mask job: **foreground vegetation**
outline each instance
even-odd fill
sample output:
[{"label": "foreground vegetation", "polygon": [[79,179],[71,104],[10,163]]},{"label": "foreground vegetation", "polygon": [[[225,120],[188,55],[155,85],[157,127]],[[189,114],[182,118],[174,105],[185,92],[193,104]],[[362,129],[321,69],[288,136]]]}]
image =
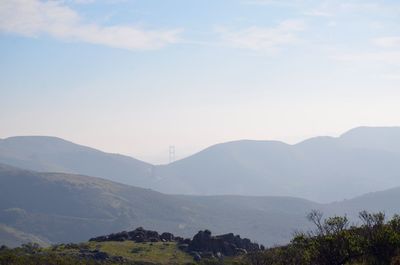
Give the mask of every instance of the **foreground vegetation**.
[{"label": "foreground vegetation", "polygon": [[240,264],[244,256],[230,257],[225,257],[222,259],[206,259],[196,262],[189,254],[178,249],[176,243],[137,243],[130,241],[122,242],[103,242],[99,244],[94,242],[75,244],[66,244],[56,245],[50,248],[41,248],[35,244],[25,244],[20,247],[11,249],[3,247],[0,248],[0,264],[3,265],[115,265],[119,264],[126,265],[163,265],[176,264],[193,265],[197,264],[202,265],[206,265],[229,264],[229,265]]},{"label": "foreground vegetation", "polygon": [[362,223],[358,226],[351,226],[346,216],[337,216],[324,219],[321,213],[313,210],[308,216],[309,220],[315,224],[315,230],[305,233],[297,233],[288,245],[277,247],[233,257],[203,259],[197,263],[189,253],[180,250],[175,242],[148,242],[138,243],[131,241],[90,242],[78,244],[62,244],[43,249],[34,244],[25,244],[18,248],[10,249],[6,247],[0,247],[0,265],[70,265],[74,264],[81,265],[102,265],[123,264],[127,265],[178,264],[194,264],[211,265],[218,264],[245,265],[353,265],[400,265],[400,216],[395,216],[387,222],[383,213],[372,214],[367,212],[361,212],[359,216]]},{"label": "foreground vegetation", "polygon": [[193,258],[188,254],[178,249],[175,243],[164,243],[160,242],[150,243],[136,243],[132,241],[126,241],[122,242],[92,242],[77,244],[65,244],[55,245],[49,248],[41,248],[35,244],[25,244],[18,248],[10,249],[4,247],[0,249],[0,265],[15,265],[19,264],[30,265],[69,265],[76,264],[101,265],[124,264],[128,265],[133,264],[137,265],[142,264],[150,265],[151,264],[187,264],[193,262]]},{"label": "foreground vegetation", "polygon": [[254,265],[340,265],[344,264],[353,265],[400,265],[400,216],[396,215],[390,221],[385,221],[385,215],[381,213],[372,214],[364,211],[359,214],[362,225],[357,227],[349,225],[349,221],[346,216],[342,217],[338,216],[324,219],[321,213],[317,211],[313,211],[308,216],[309,220],[315,224],[316,228],[314,231],[306,233],[298,233],[292,240],[290,244],[281,247],[271,248],[263,252],[253,253],[249,254],[246,258],[246,263]]}]

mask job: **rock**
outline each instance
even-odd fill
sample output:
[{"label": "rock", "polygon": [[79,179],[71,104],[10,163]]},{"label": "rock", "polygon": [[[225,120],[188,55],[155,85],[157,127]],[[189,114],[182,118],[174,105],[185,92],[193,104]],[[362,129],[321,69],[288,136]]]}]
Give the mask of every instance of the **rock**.
[{"label": "rock", "polygon": [[246,249],[240,248],[237,249],[237,254],[239,255],[243,255],[248,253]]},{"label": "rock", "polygon": [[96,260],[106,260],[110,257],[109,256],[106,252],[99,252],[101,251],[94,253],[93,258]]},{"label": "rock", "polygon": [[174,240],[179,243],[184,243],[183,240],[184,242],[184,238],[182,237],[176,236],[175,235]]},{"label": "rock", "polygon": [[100,236],[98,237],[89,239],[89,241],[91,241],[102,242],[107,241],[107,236]]},{"label": "rock", "polygon": [[90,239],[90,241],[102,242],[105,241],[118,241],[131,240],[138,243],[143,242],[177,242],[178,248],[184,251],[192,253],[194,257],[198,255],[201,257],[218,257],[240,255],[264,249],[264,247],[252,242],[246,238],[242,238],[238,235],[231,233],[221,235],[213,236],[210,230],[199,231],[192,239],[179,237],[175,237],[172,233],[165,232],[160,235],[157,231],[147,230],[141,227],[139,227],[134,230],[128,232],[124,231],[119,233],[111,234],[106,236],[102,236]]},{"label": "rock", "polygon": [[191,252],[188,254],[192,255],[195,261],[200,261],[202,258],[200,254],[201,253],[195,252]]},{"label": "rock", "polygon": [[[106,241],[120,241],[131,240],[139,243],[144,242],[157,242],[161,241],[160,235],[156,231],[146,230],[141,227],[129,232],[124,231],[119,233],[107,235],[108,236],[102,236],[90,239],[89,241],[103,242]],[[169,239],[174,238],[172,234],[168,233],[166,233],[165,238]]]},{"label": "rock", "polygon": [[113,263],[119,264],[123,264],[127,262],[126,259],[120,256],[113,256],[110,258],[108,259]]},{"label": "rock", "polygon": [[165,232],[161,234],[160,238],[161,240],[165,240],[166,242],[170,242],[174,241],[174,235],[171,233],[169,233]]},{"label": "rock", "polygon": [[109,260],[110,257],[109,256],[106,252],[102,252],[98,250],[92,250],[84,249],[80,249],[79,254],[80,257],[83,258],[88,258],[96,260],[103,261]]},{"label": "rock", "polygon": [[260,250],[259,244],[253,243],[248,239],[246,238],[241,238],[237,234],[236,236],[232,233],[221,235],[216,236],[212,236],[210,230],[205,230],[203,231],[199,231],[193,238],[189,244],[188,250],[191,251],[204,252],[219,253],[226,256],[232,256],[246,253],[252,251],[256,251]]},{"label": "rock", "polygon": [[214,256],[213,252],[203,252],[199,255],[201,255],[201,258],[211,259],[215,257]]},{"label": "rock", "polygon": [[188,246],[190,245],[186,244],[178,244],[178,248],[181,250],[186,252],[187,250],[188,252]]},{"label": "rock", "polygon": [[9,248],[5,245],[1,245],[0,250],[1,251],[6,250]]}]

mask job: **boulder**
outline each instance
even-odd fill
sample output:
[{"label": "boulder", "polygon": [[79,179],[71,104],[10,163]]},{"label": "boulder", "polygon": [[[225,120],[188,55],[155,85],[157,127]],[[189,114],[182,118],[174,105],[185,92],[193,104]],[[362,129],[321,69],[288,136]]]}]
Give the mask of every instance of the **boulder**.
[{"label": "boulder", "polygon": [[232,233],[217,236],[213,236],[209,230],[205,230],[203,231],[199,231],[193,238],[189,244],[188,249],[190,251],[196,251],[200,253],[205,253],[210,252],[215,254],[219,252],[221,255],[230,256],[247,253],[247,252],[256,251],[260,250],[260,246],[256,243],[252,243],[249,239],[245,238],[242,239],[241,237]]},{"label": "boulder", "polygon": [[188,254],[192,255],[194,260],[196,261],[200,261],[202,258],[199,252],[191,252]]},{"label": "boulder", "polygon": [[170,242],[174,241],[174,235],[171,233],[170,233],[165,232],[161,234],[160,239],[166,241],[166,242]]},{"label": "boulder", "polygon": [[184,244],[178,244],[178,248],[183,251],[186,252],[188,251],[188,246],[190,245],[186,244],[182,243]]}]

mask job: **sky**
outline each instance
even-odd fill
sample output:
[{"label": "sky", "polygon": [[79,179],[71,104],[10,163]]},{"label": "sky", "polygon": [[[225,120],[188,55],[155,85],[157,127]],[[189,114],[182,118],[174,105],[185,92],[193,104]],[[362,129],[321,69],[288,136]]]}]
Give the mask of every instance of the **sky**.
[{"label": "sky", "polygon": [[295,143],[312,136],[323,135],[337,136],[353,127],[362,126],[400,126],[400,1],[394,0],[358,1],[318,0],[91,0],[0,0],[0,138],[21,135],[52,135],[109,152],[125,154],[153,163],[164,163],[168,161],[168,146],[175,145],[177,160],[216,143],[242,139],[273,140]]}]

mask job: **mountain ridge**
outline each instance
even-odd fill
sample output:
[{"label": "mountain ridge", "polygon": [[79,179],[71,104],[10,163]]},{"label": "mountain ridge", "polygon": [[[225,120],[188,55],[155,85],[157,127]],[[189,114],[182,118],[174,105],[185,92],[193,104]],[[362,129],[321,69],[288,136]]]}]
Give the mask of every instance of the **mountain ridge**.
[{"label": "mountain ridge", "polygon": [[397,203],[400,199],[400,187],[388,190],[368,194],[348,200],[325,204],[321,204],[300,198],[287,197],[226,195],[210,196],[168,195],[147,189],[130,186],[95,177],[58,173],[46,173],[23,170],[10,166],[0,164],[0,224],[30,236],[40,238],[43,242],[60,243],[85,241],[94,236],[132,229],[141,226],[147,229],[168,231],[183,236],[188,236],[200,230],[209,229],[215,233],[222,234],[234,231],[246,237],[268,246],[287,243],[295,230],[309,230],[311,224],[306,219],[307,213],[314,209],[322,210],[327,216],[347,214],[351,220],[356,220],[360,210],[383,211],[390,215],[400,212],[400,207]]},{"label": "mountain ridge", "polygon": [[[96,176],[126,184],[148,188],[169,194],[206,195],[227,194],[250,195],[266,195],[275,196],[280,195],[306,198],[314,201],[325,202],[349,198],[372,191],[386,189],[400,185],[400,181],[397,177],[400,173],[400,127],[358,127],[348,131],[337,137],[324,136],[311,138],[292,145],[279,141],[241,140],[213,145],[186,158],[164,165],[154,165],[126,156],[107,153],[53,137],[51,141],[61,141],[69,146],[59,151],[55,143],[42,146],[21,143],[21,139],[29,140],[29,138],[12,137],[0,141],[0,162],[32,170],[50,172],[60,172]],[[42,139],[39,135],[34,139]],[[14,145],[6,144],[14,141]]]},{"label": "mountain ridge", "polygon": [[[152,229],[158,229],[171,232],[185,236],[207,228],[219,233],[225,233],[234,229],[250,238],[254,238],[268,242],[282,242],[291,235],[291,229],[300,223],[307,223],[303,218],[304,214],[314,203],[301,200],[291,208],[297,211],[278,211],[276,205],[287,200],[289,207],[294,199],[276,198],[261,198],[257,199],[241,197],[207,197],[200,198],[196,197],[173,195],[166,195],[152,190],[129,186],[95,177],[58,173],[46,173],[23,170],[8,166],[0,165],[0,223],[29,234],[37,235],[50,242],[75,242],[85,240],[100,234],[105,234],[141,226]],[[251,216],[251,227],[247,216]]]}]

